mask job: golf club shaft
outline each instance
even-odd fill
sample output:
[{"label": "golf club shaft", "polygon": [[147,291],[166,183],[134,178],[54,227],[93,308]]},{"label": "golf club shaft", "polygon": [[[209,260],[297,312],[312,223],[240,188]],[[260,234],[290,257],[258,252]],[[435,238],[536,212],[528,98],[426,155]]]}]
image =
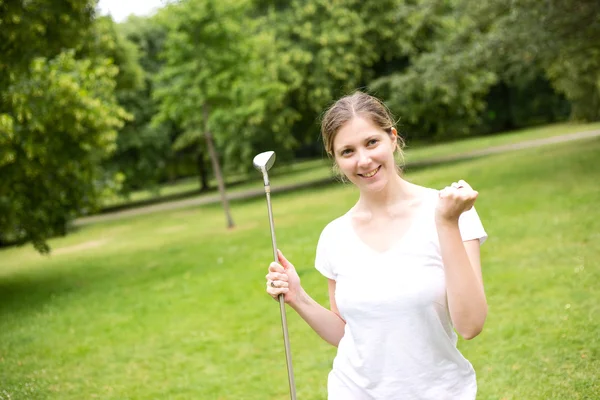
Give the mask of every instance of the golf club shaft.
[{"label": "golf club shaft", "polygon": [[[284,295],[280,294],[278,298],[280,306],[280,310],[282,325],[285,350],[289,383],[291,400],[296,400],[296,394],[294,378],[291,355],[291,351],[288,332],[285,306]],[[277,249],[271,203],[270,194],[270,185],[265,185],[265,190],[267,201],[268,210],[272,241],[274,260],[275,262],[279,262],[278,258]]]}]

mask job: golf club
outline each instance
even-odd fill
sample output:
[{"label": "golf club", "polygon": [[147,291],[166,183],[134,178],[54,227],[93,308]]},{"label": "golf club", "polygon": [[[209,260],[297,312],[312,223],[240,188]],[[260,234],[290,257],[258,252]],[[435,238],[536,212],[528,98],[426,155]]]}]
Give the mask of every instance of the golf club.
[{"label": "golf club", "polygon": [[[254,167],[262,173],[264,181],[264,185],[267,202],[269,220],[271,233],[274,261],[278,263],[277,247],[276,243],[274,226],[270,195],[270,185],[268,172],[275,162],[275,152],[271,151],[267,151],[256,155],[253,161]],[[291,399],[296,400],[296,393],[294,379],[291,356],[291,352],[287,325],[285,303],[283,294],[278,295],[280,309],[286,358]]]}]

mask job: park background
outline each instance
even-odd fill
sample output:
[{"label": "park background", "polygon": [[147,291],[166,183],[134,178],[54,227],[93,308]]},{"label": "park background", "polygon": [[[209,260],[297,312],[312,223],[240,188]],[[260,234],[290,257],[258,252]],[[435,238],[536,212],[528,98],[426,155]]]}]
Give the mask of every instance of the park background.
[{"label": "park background", "polygon": [[[476,206],[490,237],[481,250],[490,313],[482,335],[458,345],[477,370],[480,399],[597,399],[600,395],[600,299],[599,291],[600,223],[600,5],[597,1],[401,0],[362,1],[196,0],[168,2],[149,17],[132,16],[121,22],[99,13],[95,0],[1,0],[0,5],[0,399],[286,399],[287,378],[278,307],[264,292],[264,276],[272,255],[262,180],[252,168],[252,156],[267,149],[277,151],[277,161],[271,173],[278,245],[298,268],[304,286],[322,304],[327,306],[326,281],[313,268],[315,244],[324,225],[349,209],[358,196],[352,187],[337,180],[319,138],[319,119],[324,109],[341,96],[360,88],[381,98],[398,119],[400,133],[407,142],[404,176],[414,183],[439,188],[464,178],[481,193]],[[326,378],[335,352],[290,311],[288,318],[299,399],[326,399]]]}]

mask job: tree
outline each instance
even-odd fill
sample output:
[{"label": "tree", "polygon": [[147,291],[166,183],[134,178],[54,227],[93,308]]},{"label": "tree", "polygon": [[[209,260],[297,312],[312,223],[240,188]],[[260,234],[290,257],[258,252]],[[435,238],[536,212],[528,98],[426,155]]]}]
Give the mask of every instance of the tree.
[{"label": "tree", "polygon": [[[441,35],[435,35],[429,47],[412,57],[408,68],[393,72],[372,82],[371,87],[384,93],[390,107],[404,115],[403,122],[413,137],[438,138],[470,134],[490,130],[482,124],[493,122],[487,115],[495,112],[494,107],[511,112],[506,108],[535,109],[534,101],[544,103],[544,118],[551,120],[563,114],[563,96],[570,102],[572,118],[593,120],[600,118],[600,52],[597,47],[600,40],[600,3],[590,0],[541,2],[533,0],[506,1],[494,0],[457,0],[450,2],[438,0],[421,0],[415,3],[417,15],[426,10],[440,10],[430,16],[439,21]],[[514,122],[499,129],[519,127]],[[518,121],[528,121],[521,117]]]},{"label": "tree", "polygon": [[93,21],[96,1],[82,0],[0,0],[0,20],[1,24],[0,35],[0,88],[5,89],[10,83],[10,77],[18,71],[22,72],[28,69],[32,60],[36,57],[51,57],[57,55],[65,48],[75,48],[81,44],[80,37],[85,35]]},{"label": "tree", "polygon": [[475,27],[476,22],[467,14],[457,12],[456,6],[449,2],[438,0],[419,0],[409,2],[398,11],[399,25],[405,28],[402,43],[408,58],[405,67],[379,77],[370,83],[369,87],[386,99],[388,106],[401,116],[400,120],[403,133],[411,139],[438,138],[453,135],[463,135],[471,133],[474,127],[479,125],[481,114],[486,106],[485,98],[490,88],[498,79],[494,71],[487,68],[485,62],[490,56],[490,50],[481,46],[473,46],[469,52],[461,52],[466,43],[476,42],[478,31]]},{"label": "tree", "polygon": [[[134,69],[127,67],[135,62],[139,69],[139,83],[135,85],[121,85],[117,79],[116,93],[120,105],[135,117],[119,131],[116,150],[108,162],[107,168],[123,174],[124,178],[121,188],[123,194],[129,194],[132,190],[156,186],[160,180],[165,178],[165,169],[172,155],[171,145],[175,132],[171,123],[166,123],[155,126],[151,122],[158,109],[157,102],[152,98],[154,77],[163,65],[159,57],[166,34],[165,30],[151,17],[141,17],[131,16],[124,22],[117,25],[113,23],[109,31],[115,50],[120,49],[114,58],[116,64],[120,69],[120,74]],[[123,64],[126,68],[120,68]]]},{"label": "tree", "polygon": [[[163,15],[163,23],[169,29],[164,49],[165,66],[158,75],[155,95],[160,103],[160,111],[155,121],[162,122],[169,119],[180,123],[185,132],[176,139],[175,146],[180,149],[194,146],[200,151],[200,142],[205,141],[220,192],[229,227],[233,226],[233,220],[230,215],[220,163],[220,159],[245,169],[251,168],[254,145],[267,137],[272,145],[284,147],[290,142],[279,133],[291,116],[285,110],[279,111],[280,98],[284,92],[284,86],[274,77],[272,60],[275,56],[271,51],[274,38],[267,33],[259,31],[257,24],[248,18],[249,2],[228,0],[212,1],[185,1],[167,7]],[[270,130],[262,131],[268,119]]]},{"label": "tree", "polygon": [[50,251],[45,239],[56,234],[64,234],[67,222],[76,216],[93,210],[97,205],[97,201],[110,178],[99,168],[102,160],[113,149],[116,134],[127,114],[118,106],[114,97],[114,79],[118,70],[107,62],[101,65],[94,65],[88,60],[75,60],[73,52],[63,52],[53,59],[37,58],[33,60],[27,75],[17,80],[6,89],[5,97],[12,112],[0,115],[1,130],[0,143],[0,233],[4,241],[31,241],[37,250],[43,252]]},{"label": "tree", "polygon": [[[589,120],[600,120],[600,2],[593,0],[550,0],[543,2],[532,0],[522,0],[511,2],[509,8],[499,0],[489,0],[487,7],[497,18],[493,28],[486,35],[487,42],[498,52],[496,61],[511,77],[521,73],[526,68],[532,66],[540,68],[545,72],[547,78],[558,92],[564,94],[571,104],[571,114],[574,119]],[[470,0],[463,0],[468,7]]]},{"label": "tree", "polygon": [[265,15],[265,22],[261,25],[263,30],[272,31],[277,40],[275,44],[277,56],[274,60],[277,79],[285,85],[285,94],[282,98],[282,109],[293,111],[292,125],[287,128],[300,145],[311,145],[316,142],[317,120],[325,108],[335,99],[364,86],[379,70],[402,61],[404,53],[398,38],[403,32],[397,24],[397,11],[404,1],[398,0],[385,0],[374,2],[347,0],[335,1],[319,0],[282,2],[277,0],[255,0],[255,12],[259,15]]},{"label": "tree", "polygon": [[76,51],[81,49],[81,41],[89,32],[96,2],[77,0],[64,1],[52,0],[2,1],[0,5],[0,90],[3,94],[0,98],[0,243],[31,241],[37,250],[43,252],[50,251],[45,239],[53,235],[65,233],[67,222],[75,216],[95,208],[100,195],[112,181],[99,167],[102,159],[113,149],[116,132],[128,115],[117,105],[113,90],[117,69],[106,60],[81,60],[76,58]]}]

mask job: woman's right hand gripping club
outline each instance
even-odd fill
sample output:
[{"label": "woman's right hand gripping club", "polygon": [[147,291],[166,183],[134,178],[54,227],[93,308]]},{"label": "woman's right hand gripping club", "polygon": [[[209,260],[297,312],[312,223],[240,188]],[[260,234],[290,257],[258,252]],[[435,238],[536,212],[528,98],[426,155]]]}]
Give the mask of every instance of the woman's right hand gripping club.
[{"label": "woman's right hand gripping club", "polygon": [[283,294],[286,303],[291,304],[298,300],[302,289],[300,282],[300,279],[294,267],[284,256],[280,250],[277,250],[279,263],[273,262],[270,264],[266,278],[267,293],[277,301],[279,294]]}]

